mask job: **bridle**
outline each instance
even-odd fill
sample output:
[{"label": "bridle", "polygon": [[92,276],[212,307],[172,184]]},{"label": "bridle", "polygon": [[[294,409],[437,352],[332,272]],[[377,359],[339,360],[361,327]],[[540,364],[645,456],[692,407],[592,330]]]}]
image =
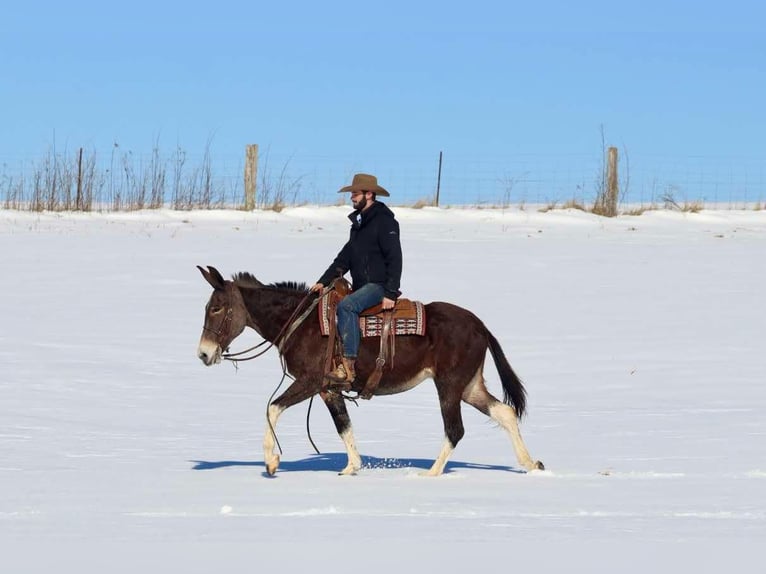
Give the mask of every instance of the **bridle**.
[{"label": "bridle", "polygon": [[[331,290],[335,289],[336,280],[333,280],[311,303],[306,309],[301,312],[302,308],[313,292],[309,292],[304,296],[272,342],[265,340],[252,347],[236,353],[222,353],[221,358],[233,362],[236,368],[238,362],[252,360],[261,356],[276,345],[279,351],[283,374],[282,378],[268,401],[269,405],[287,376],[293,379],[288,373],[283,351],[286,343],[289,338],[305,320],[317,306],[322,299],[328,295]],[[226,314],[218,330],[203,326],[203,331],[209,332],[215,335],[218,346],[223,348],[222,342],[224,338],[229,336],[233,317],[233,309],[231,293],[227,291]],[[307,429],[309,440],[317,454],[320,453],[313,440],[309,431],[308,422],[313,401],[313,396],[307,415]],[[283,451],[268,416],[268,406],[266,417],[280,453]],[[244,357],[245,354],[255,351],[269,342],[267,347],[250,356]]]},{"label": "bridle", "polygon": [[211,333],[216,337],[216,343],[221,347],[223,339],[228,336],[231,328],[233,313],[233,308],[229,307],[219,329],[214,329],[204,326],[203,327],[203,331]]},{"label": "bridle", "polygon": [[[285,345],[290,336],[291,336],[316,307],[321,299],[327,295],[324,291],[321,295],[313,300],[311,304],[301,313],[301,309],[309,298],[313,293],[309,292],[299,303],[291,315],[280,330],[272,342],[265,340],[258,344],[242,351],[235,353],[226,353],[222,355],[223,359],[235,362],[252,360],[261,356],[276,345],[281,355]],[[266,348],[253,355],[246,357],[242,356],[253,351],[268,343]],[[328,287],[325,291],[329,291]]]},{"label": "bridle", "polygon": [[226,312],[224,317],[218,329],[213,329],[203,324],[203,331],[211,333],[214,335],[217,345],[223,349],[223,341],[229,337],[233,318],[233,311],[232,298],[230,293],[227,289],[227,300],[225,304]]},{"label": "bridle", "polygon": [[[313,294],[313,292],[307,293],[298,304],[293,312],[284,324],[272,342],[265,340],[245,350],[235,353],[222,353],[222,358],[233,362],[246,361],[260,357],[276,345],[281,356],[287,342],[290,337],[318,305],[320,301],[328,295],[331,290],[335,289],[336,280],[334,280],[322,290],[319,296],[315,298],[307,308],[303,310],[305,304]],[[224,333],[224,327],[230,330],[232,309],[231,302],[231,295],[227,293],[228,297],[227,306],[227,314],[219,331]],[[251,356],[242,356],[258,349],[268,343],[267,347]],[[219,333],[209,328],[210,332]],[[217,341],[220,347],[223,346]]]}]

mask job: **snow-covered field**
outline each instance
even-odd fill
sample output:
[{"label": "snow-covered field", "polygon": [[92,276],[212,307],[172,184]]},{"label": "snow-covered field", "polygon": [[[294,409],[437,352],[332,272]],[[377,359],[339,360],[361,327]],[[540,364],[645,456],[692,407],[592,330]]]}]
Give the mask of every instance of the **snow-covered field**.
[{"label": "snow-covered field", "polygon": [[[286,411],[276,429],[285,453],[277,477],[265,478],[262,453],[266,405],[281,376],[275,352],[253,362],[205,368],[195,354],[210,289],[194,265],[214,265],[226,275],[247,269],[264,281],[315,281],[346,239],[348,209],[300,207],[277,213],[215,212],[64,215],[0,212],[0,572],[165,572],[257,571],[262,567],[288,572],[440,572],[536,570],[546,572],[762,572],[766,527],[766,263],[766,211],[653,212],[610,220],[572,211],[438,209],[397,209],[405,250],[404,292],[410,299],[451,301],[473,310],[496,335],[529,393],[529,413],[520,427],[532,455],[546,463],[547,471],[525,474],[517,468],[508,436],[471,407],[463,407],[466,435],[440,478],[419,477],[438,454],[443,438],[437,399],[430,381],[407,393],[349,407],[365,468],[357,477],[337,477],[346,455],[322,403],[314,403],[310,418],[311,435],[323,454],[315,455],[306,435],[307,404]],[[502,394],[494,365],[488,360],[486,374],[491,392]],[[260,340],[250,331],[231,348],[239,350]]]}]

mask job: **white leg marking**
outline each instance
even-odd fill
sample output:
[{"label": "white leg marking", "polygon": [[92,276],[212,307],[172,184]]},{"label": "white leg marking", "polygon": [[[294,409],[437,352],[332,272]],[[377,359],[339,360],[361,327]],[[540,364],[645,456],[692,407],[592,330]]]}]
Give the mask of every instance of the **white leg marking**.
[{"label": "white leg marking", "polygon": [[520,434],[516,414],[513,408],[495,399],[486,388],[483,376],[483,367],[480,367],[465,390],[462,397],[464,401],[481,409],[481,405],[490,405],[487,407],[489,416],[504,428],[508,433],[511,439],[515,454],[520,465],[527,470],[534,470],[542,467],[541,463],[532,460]]},{"label": "white leg marking", "polygon": [[361,459],[356,446],[352,427],[350,426],[340,435],[346,447],[348,460],[347,465],[339,474],[344,475],[352,475],[357,473],[361,468]]},{"label": "white leg marking", "polygon": [[462,400],[472,405],[478,404],[483,400],[487,400],[491,398],[484,383],[483,372],[483,364],[482,364],[465,389],[462,396]]},{"label": "white leg marking", "polygon": [[538,468],[537,463],[532,460],[521,436],[515,411],[511,407],[500,402],[496,402],[489,407],[489,414],[492,419],[496,421],[507,431],[510,436],[517,459],[520,465],[527,470],[534,470]]},{"label": "white leg marking", "polygon": [[276,428],[277,421],[284,409],[278,406],[270,405],[268,409],[268,421],[263,443],[264,451],[264,459],[266,470],[269,475],[274,475],[279,465],[280,459],[279,455],[274,452],[276,444],[274,434],[271,430]]},{"label": "white leg marking", "polygon": [[454,448],[449,440],[445,437],[442,448],[437,458],[432,466],[428,471],[421,473],[424,476],[438,476],[442,474],[451,455],[454,450]]}]

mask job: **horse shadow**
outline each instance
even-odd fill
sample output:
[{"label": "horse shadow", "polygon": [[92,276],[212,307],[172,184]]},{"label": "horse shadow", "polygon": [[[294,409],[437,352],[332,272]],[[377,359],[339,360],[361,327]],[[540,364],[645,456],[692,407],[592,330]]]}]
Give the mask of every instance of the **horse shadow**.
[{"label": "horse shadow", "polygon": [[[345,452],[315,454],[298,460],[281,460],[279,467],[279,472],[338,472],[346,465],[347,457]],[[430,459],[414,458],[381,458],[372,456],[362,455],[362,469],[396,469],[409,468],[426,470],[430,469],[434,461]],[[212,461],[191,460],[193,470],[203,471],[208,470],[214,470],[231,467],[246,467],[263,468],[262,474],[266,477],[274,478],[265,471],[265,463],[261,461],[238,461],[234,460]],[[527,471],[505,465],[495,465],[483,464],[460,461],[449,461],[444,470],[444,474],[449,474],[460,469],[488,470],[523,474]]]}]

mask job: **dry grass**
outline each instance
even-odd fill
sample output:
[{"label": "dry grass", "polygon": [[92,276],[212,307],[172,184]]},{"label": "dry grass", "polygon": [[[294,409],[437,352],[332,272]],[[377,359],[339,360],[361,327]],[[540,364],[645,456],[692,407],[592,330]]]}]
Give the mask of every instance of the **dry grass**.
[{"label": "dry grass", "polygon": [[647,206],[643,205],[625,210],[621,212],[623,215],[632,216],[639,216],[648,211],[653,211],[661,209],[655,204],[653,203]]},{"label": "dry grass", "polygon": [[[53,148],[38,161],[24,165],[21,175],[10,175],[7,165],[0,165],[0,208],[31,211],[128,211],[169,207],[177,210],[241,208],[245,202],[238,178],[220,178],[215,176],[209,143],[199,165],[192,165],[185,151],[179,147],[170,154],[161,154],[158,143],[153,147],[151,155],[140,157],[114,143],[106,157],[98,156],[95,151],[77,149],[60,151]],[[288,206],[298,205],[306,194],[303,184],[303,176],[291,174],[289,161],[278,169],[271,171],[267,153],[260,166],[256,202],[257,208],[279,212]],[[684,195],[678,186],[668,185],[664,194],[651,190],[652,204],[622,210],[623,215],[638,216],[650,210],[667,209],[696,214],[705,208],[704,201],[675,200]],[[517,205],[520,212],[535,208],[542,213],[558,209],[573,209],[601,216],[610,216],[602,209],[603,201],[583,200],[583,186],[577,185],[576,197],[562,203],[556,200],[541,206],[527,203],[522,193]],[[492,204],[475,203],[475,209],[505,209],[510,207],[517,184],[525,181],[526,174],[519,179],[506,177],[502,182],[504,195]],[[424,196],[409,204],[401,203],[415,209],[434,206],[434,196]],[[766,202],[761,200],[740,206],[757,211],[766,210]],[[347,206],[349,196],[339,193],[336,205]]]},{"label": "dry grass", "polygon": [[561,208],[564,209],[573,209],[582,211],[586,212],[587,210],[581,202],[579,202],[575,199],[571,199],[564,203]]},{"label": "dry grass", "polygon": [[557,201],[553,201],[542,207],[538,209],[538,212],[542,213],[546,213],[550,211],[555,210],[557,207]]},{"label": "dry grass", "polygon": [[590,211],[593,214],[605,217],[612,217],[613,215],[611,212],[611,210],[605,207],[603,202],[597,200],[594,204]]},{"label": "dry grass", "polygon": [[694,202],[684,202],[684,203],[681,209],[683,212],[698,213],[704,210],[704,204],[698,200]]},{"label": "dry grass", "polygon": [[269,154],[267,150],[259,170],[261,177],[260,185],[256,195],[256,206],[262,209],[279,212],[289,205],[295,205],[302,188],[303,175],[296,176],[289,173],[289,158],[282,166],[277,175],[273,174],[269,160]]},{"label": "dry grass", "polygon": [[415,203],[411,205],[411,208],[416,209],[421,209],[425,207],[430,207],[434,205],[434,199],[427,197],[423,197],[425,198],[418,199]]},{"label": "dry grass", "polygon": [[30,211],[130,211],[162,208],[168,204],[175,209],[181,210],[221,208],[225,206],[226,190],[213,175],[209,144],[200,166],[187,167],[186,154],[180,147],[170,157],[164,156],[156,145],[149,159],[135,157],[131,151],[123,151],[116,142],[112,148],[108,162],[100,162],[96,152],[78,149],[74,152],[50,150],[40,161],[31,165],[22,176],[14,178],[4,174],[0,178],[0,196],[3,208]]},{"label": "dry grass", "polygon": [[[156,143],[149,158],[136,156],[130,151],[123,150],[117,142],[113,145],[107,158],[100,158],[95,151],[80,150],[60,152],[53,148],[38,162],[24,168],[25,173],[16,178],[0,171],[0,208],[28,211],[130,211],[168,207],[177,210],[240,208],[244,206],[244,195],[239,181],[216,177],[210,151],[211,143],[209,140],[200,164],[189,164],[187,152],[178,146],[172,154],[163,154]],[[302,177],[289,174],[289,161],[274,174],[268,164],[268,153],[260,171],[256,202],[257,208],[279,212],[287,206],[298,204],[301,191]]]},{"label": "dry grass", "polygon": [[680,204],[675,198],[675,194],[676,188],[671,185],[661,197],[661,199],[664,203],[665,208],[678,211],[690,213],[698,213],[704,209],[704,203],[701,201],[691,201],[684,200],[683,204]]}]

